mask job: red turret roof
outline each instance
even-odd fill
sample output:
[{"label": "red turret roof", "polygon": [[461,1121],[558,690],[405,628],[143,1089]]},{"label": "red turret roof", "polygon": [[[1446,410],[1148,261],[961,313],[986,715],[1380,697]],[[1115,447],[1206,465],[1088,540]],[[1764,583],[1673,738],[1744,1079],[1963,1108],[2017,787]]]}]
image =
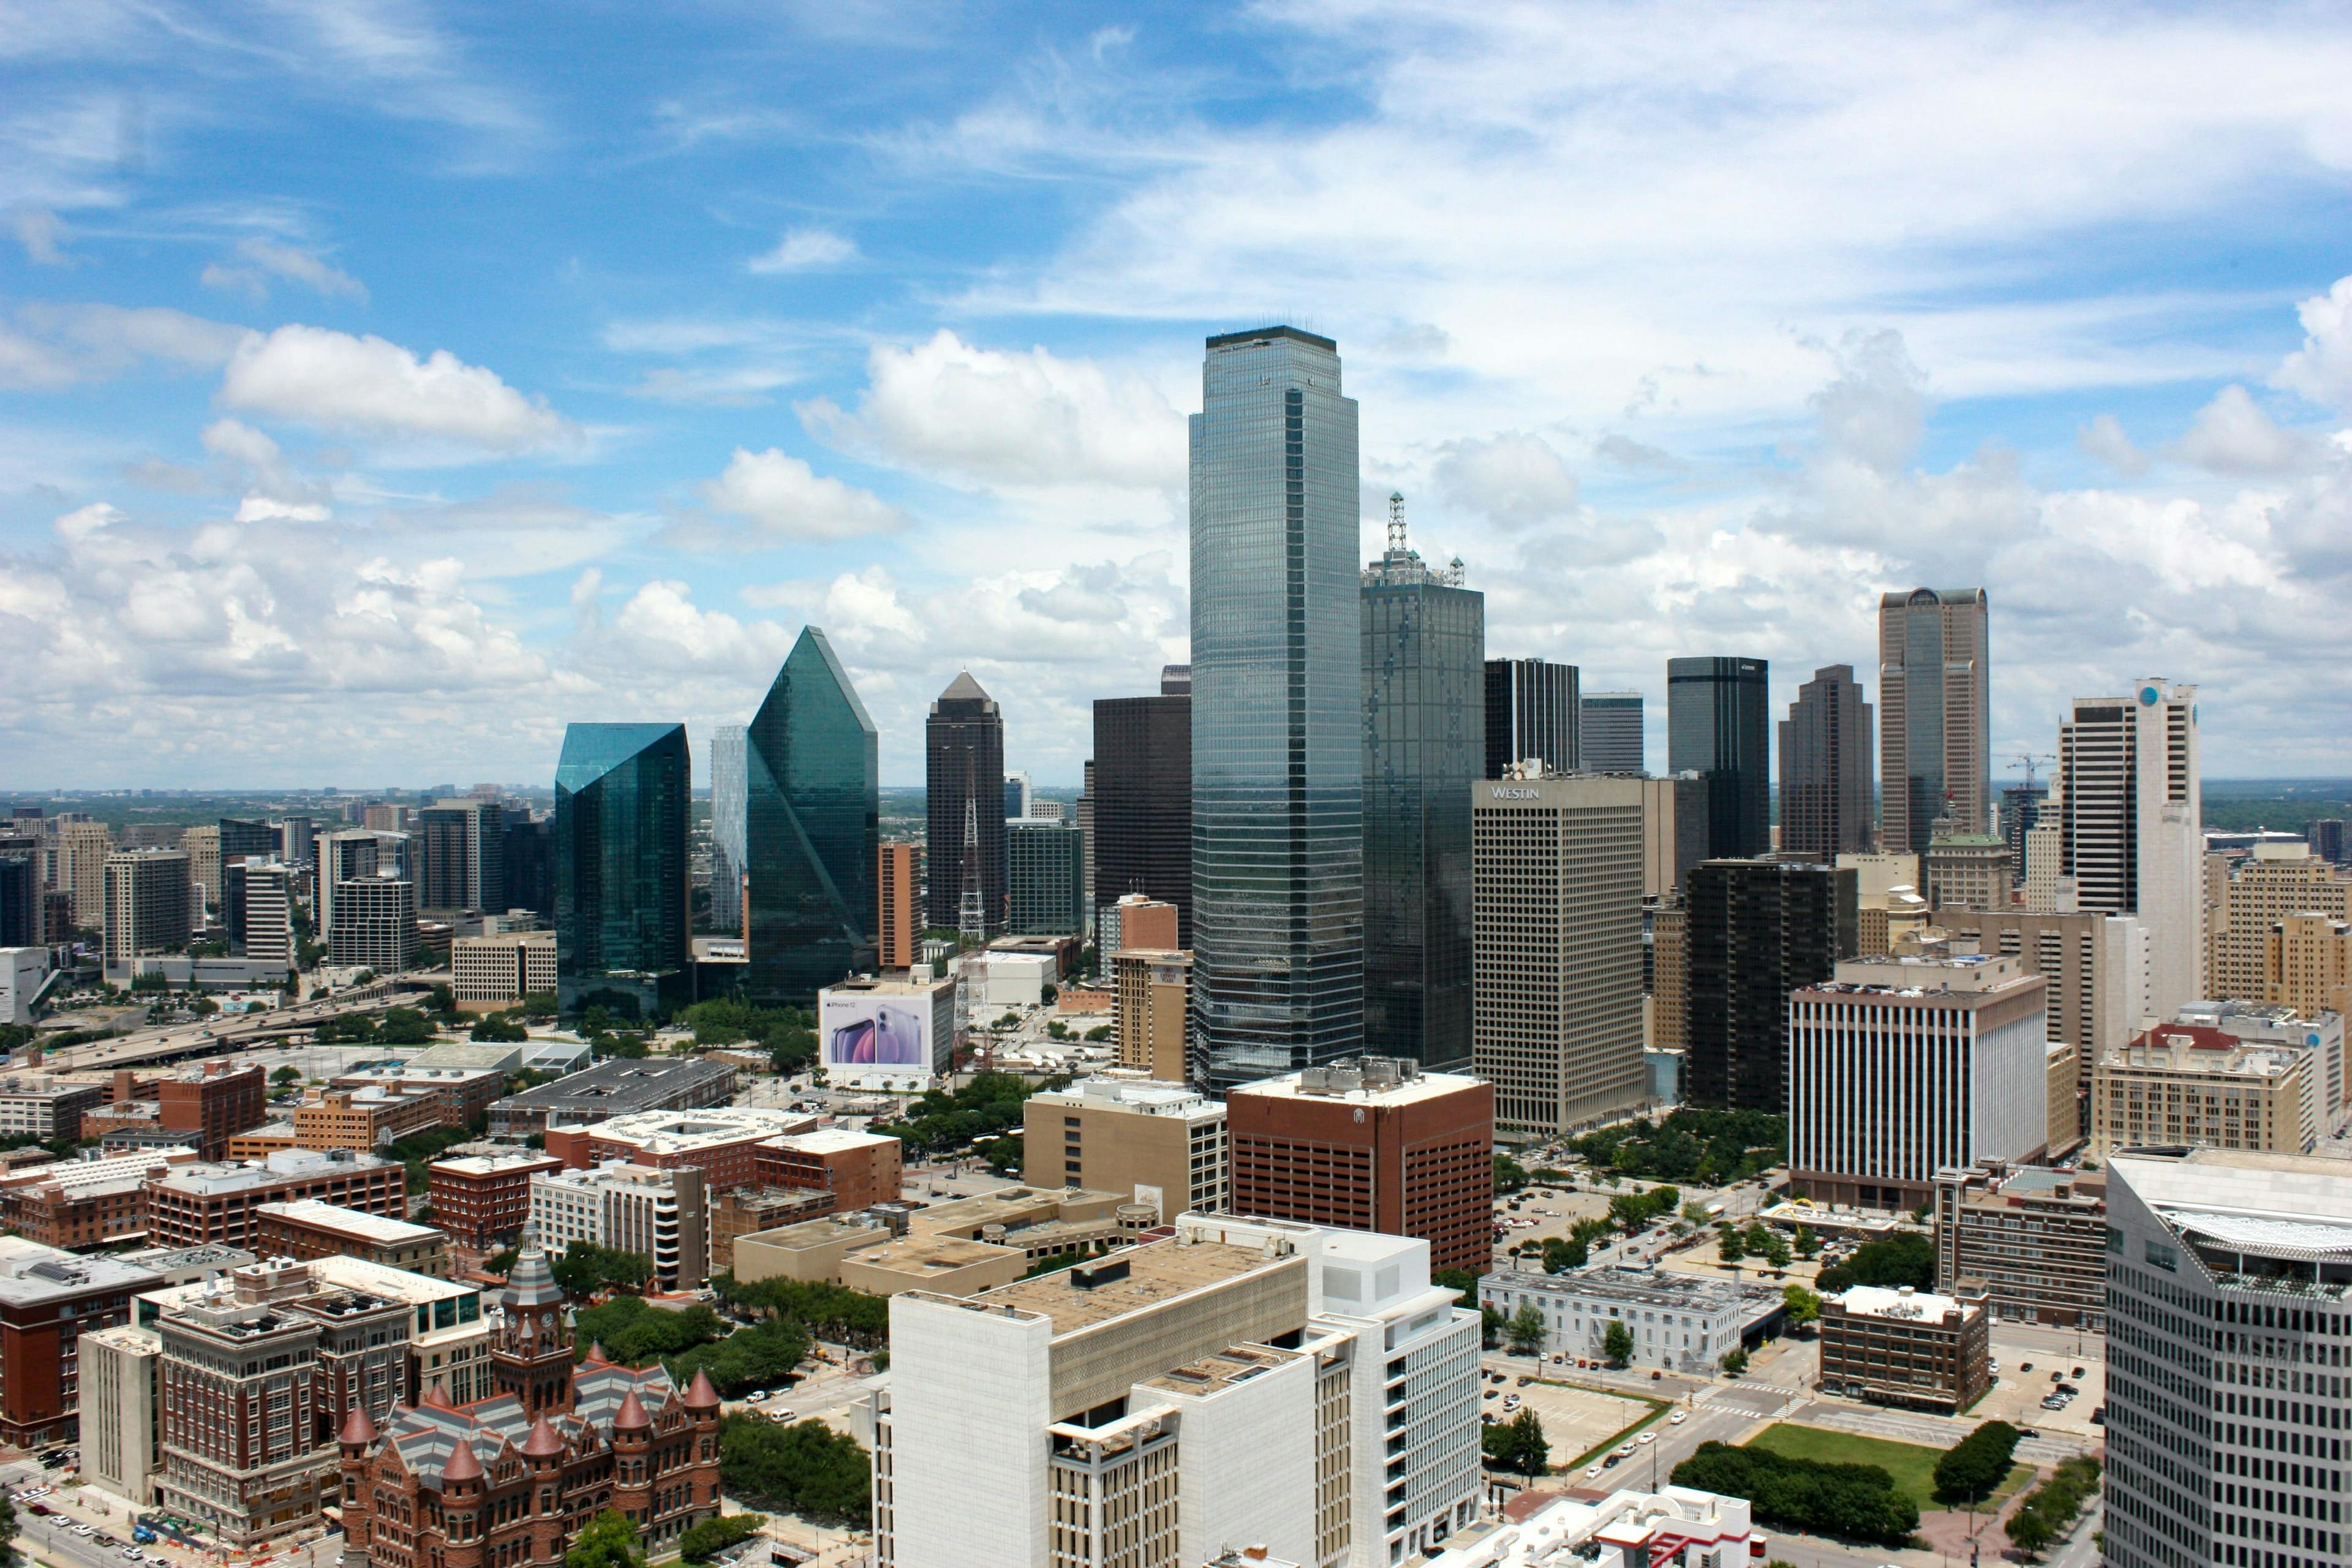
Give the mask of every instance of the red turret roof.
[{"label": "red turret roof", "polygon": [[691,1384],[683,1397],[684,1406],[692,1409],[718,1407],[721,1403],[720,1397],[705,1372],[698,1368]]},{"label": "red turret roof", "polygon": [[562,1440],[542,1413],[534,1422],[520,1451],[527,1457],[546,1457],[561,1455],[565,1448]]},{"label": "red turret roof", "polygon": [[639,1397],[636,1390],[633,1385],[626,1394],[614,1421],[614,1430],[650,1427],[652,1423],[648,1412]]},{"label": "red turret roof", "polygon": [[425,1406],[455,1412],[457,1408],[442,1383],[436,1379],[428,1389],[420,1404]]},{"label": "red turret roof", "polygon": [[587,1363],[607,1363],[609,1359],[600,1342],[593,1342],[586,1353],[584,1360]]},{"label": "red turret roof", "polygon": [[468,1442],[460,1439],[451,1457],[444,1467],[442,1479],[445,1485],[453,1481],[478,1479],[484,1476],[484,1470]]},{"label": "red turret roof", "polygon": [[354,1405],[340,1433],[339,1441],[343,1444],[371,1444],[378,1437],[378,1430],[370,1419],[362,1406]]}]

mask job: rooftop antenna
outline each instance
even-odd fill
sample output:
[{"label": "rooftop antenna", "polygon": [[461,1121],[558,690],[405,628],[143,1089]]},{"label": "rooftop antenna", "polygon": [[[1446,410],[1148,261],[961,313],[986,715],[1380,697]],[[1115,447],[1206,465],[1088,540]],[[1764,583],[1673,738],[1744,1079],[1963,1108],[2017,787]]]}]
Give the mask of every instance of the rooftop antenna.
[{"label": "rooftop antenna", "polygon": [[1392,491],[1389,500],[1389,516],[1387,529],[1387,551],[1391,555],[1403,554],[1407,550],[1405,523],[1403,514],[1403,499],[1401,492]]}]

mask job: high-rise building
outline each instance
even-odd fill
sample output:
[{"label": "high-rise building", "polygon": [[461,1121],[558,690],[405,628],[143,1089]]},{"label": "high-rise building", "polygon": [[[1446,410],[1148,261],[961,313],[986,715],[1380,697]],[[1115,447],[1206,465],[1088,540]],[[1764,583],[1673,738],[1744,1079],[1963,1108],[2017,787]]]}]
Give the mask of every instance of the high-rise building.
[{"label": "high-rise building", "polygon": [[1117,1065],[1164,1082],[1183,1082],[1187,1076],[1188,1019],[1192,955],[1178,950],[1129,947],[1116,952],[1110,960],[1114,984],[1114,1034]]},{"label": "high-rise building", "polygon": [[1538,658],[1484,659],[1483,778],[1503,778],[1516,764],[1538,760],[1549,773],[1574,773],[1580,765],[1580,672],[1577,667],[1548,662]]},{"label": "high-rise building", "polygon": [[920,956],[920,942],[923,931],[921,872],[923,846],[905,839],[880,842],[877,853],[877,963],[884,971],[909,969]]},{"label": "high-rise building", "polygon": [[1013,934],[1078,935],[1085,930],[1083,835],[1074,824],[1030,818],[1015,820],[1007,824],[1007,931]]},{"label": "high-rise building", "polygon": [[2007,907],[2011,879],[2007,841],[1999,835],[1958,832],[1932,838],[1922,860],[1927,886],[1922,889],[1932,909],[1999,910]]},{"label": "high-rise building", "polygon": [[[105,863],[115,848],[112,832],[105,824],[85,820],[61,823],[57,829],[56,886],[73,894],[74,923],[79,930],[99,931],[106,924],[107,903]],[[261,854],[268,853],[266,843]]]},{"label": "high-rise building", "polygon": [[451,948],[451,984],[457,1011],[477,1014],[505,1010],[535,994],[551,995],[558,994],[556,939],[552,931],[527,931],[453,938]]},{"label": "high-rise building", "polygon": [[[383,872],[350,878],[337,886],[331,924],[325,929],[331,963],[339,967],[363,967],[383,975],[404,971],[416,946],[415,884]],[[551,950],[552,938],[541,937]]]},{"label": "high-rise building", "polygon": [[743,879],[748,858],[747,726],[728,724],[714,730],[711,746],[711,839],[710,922],[714,930],[739,934],[744,930]]},{"label": "high-rise building", "polygon": [[2352,922],[2318,914],[2294,914],[2281,919],[2266,940],[2263,998],[2267,1004],[2290,1006],[2306,1017],[2327,1010],[2352,1018]]},{"label": "high-rise building", "polygon": [[2255,1043],[2212,1026],[2174,1021],[2137,1033],[2126,1047],[2102,1053],[2092,1072],[2087,1157],[2104,1161],[2116,1150],[2148,1146],[2200,1146],[2300,1154],[2312,1152],[2318,1138],[2333,1131],[2341,1111],[2325,1081],[2331,1068],[2323,1052],[2290,1043]]},{"label": "high-rise building", "polygon": [[0,949],[26,948],[41,945],[44,923],[42,874],[42,858],[39,851],[16,849],[17,840],[0,838]]},{"label": "high-rise building", "polygon": [[2137,914],[2147,930],[2149,945],[2147,1016],[2169,1016],[2184,1003],[2206,995],[2203,929],[2203,851],[2196,689],[2150,679],[2126,698],[2076,699],[2060,737],[2060,763],[2050,803],[2062,828],[2062,876],[2073,878],[2080,910]]},{"label": "high-rise building", "polygon": [[1333,341],[1281,325],[1207,339],[1202,412],[1190,419],[1193,972],[1195,1080],[1217,1089],[1337,1059],[1360,1048],[1363,1009],[1361,684],[1357,407],[1341,391],[1341,363]]},{"label": "high-rise building", "polygon": [[1769,664],[1767,660],[1732,657],[1692,657],[1669,660],[1668,720],[1669,773],[1697,772],[1706,782],[1709,823],[1707,854],[1710,858],[1750,858],[1769,852]]},{"label": "high-rise building", "polygon": [[2322,859],[2338,866],[2352,864],[2352,833],[2347,833],[2347,822],[2342,818],[2315,818],[2306,824],[2306,837],[2314,854]]},{"label": "high-rise building", "polygon": [[118,968],[127,973],[131,960],[186,943],[191,931],[189,858],[184,850],[138,849],[110,853],[102,863],[104,955],[110,978]]},{"label": "high-rise building", "polygon": [[2000,832],[2009,847],[2012,884],[2022,884],[2027,872],[2026,837],[2038,822],[2049,794],[2046,785],[2010,785],[2001,790]]},{"label": "high-rise building", "polygon": [[1689,969],[1687,906],[1660,904],[1647,911],[1651,935],[1648,1026],[1644,1047],[1650,1050],[1678,1053],[1687,1051]]},{"label": "high-rise building", "polygon": [[2021,1163],[2042,1156],[2048,1142],[2043,981],[2014,958],[1964,956],[1840,960],[1830,980],[1794,991],[1790,1000],[1788,1087],[1790,1182],[1816,1203],[1912,1211],[1931,1205],[1939,1171],[1991,1161]]},{"label": "high-rise building", "polygon": [[340,883],[352,879],[375,877],[379,872],[381,845],[377,835],[362,828],[323,834],[315,841],[316,863],[314,891],[315,929],[329,941],[334,926],[334,899]]},{"label": "high-rise building", "polygon": [[294,969],[297,958],[293,926],[294,895],[299,870],[283,861],[248,859],[243,865],[244,880],[240,926],[236,933],[238,953],[252,963]]},{"label": "high-rise building", "polygon": [[225,863],[244,858],[269,858],[277,853],[276,835],[267,822],[247,819],[222,818],[216,826],[220,851]]},{"label": "high-rise building", "polygon": [[560,980],[564,984],[626,974],[652,979],[686,971],[689,941],[688,843],[690,805],[690,763],[684,725],[657,723],[574,723],[568,726],[555,780],[555,833],[558,853],[557,931]]},{"label": "high-rise building", "polygon": [[1129,1081],[1097,1078],[1034,1095],[1024,1103],[1024,1184],[1048,1192],[1068,1187],[1119,1194],[1154,1209],[1153,1224],[1168,1224],[1183,1213],[1228,1213],[1226,1106],[1180,1083]]},{"label": "high-rise building", "polygon": [[180,847],[190,854],[192,880],[199,887],[208,906],[215,906],[219,903],[221,869],[220,833],[217,825],[189,826],[182,830]]},{"label": "high-rise building", "polygon": [[1094,900],[1098,909],[1134,892],[1171,904],[1178,910],[1180,946],[1191,941],[1192,898],[1192,702],[1188,669],[1180,690],[1171,690],[1166,675],[1160,695],[1098,700],[1094,703]]},{"label": "high-rise building", "polygon": [[311,816],[297,815],[286,816],[274,825],[278,847],[278,858],[297,870],[308,868],[312,865],[317,833],[315,821]]},{"label": "high-rise building", "polygon": [[1368,1053],[1416,1061],[1429,1070],[1465,1070],[1471,1063],[1471,791],[1485,759],[1484,595],[1463,586],[1460,563],[1433,570],[1406,545],[1401,496],[1391,496],[1388,549],[1362,575],[1364,1042]]},{"label": "high-rise building", "polygon": [[746,758],[749,991],[754,998],[808,1005],[821,987],[875,963],[879,848],[877,731],[824,631],[805,626],[748,730]]},{"label": "high-rise building", "polygon": [[2337,1298],[2338,1239],[2352,1229],[2352,1193],[2340,1159],[2216,1150],[2140,1149],[2116,1157],[2108,1167],[2106,1314],[2112,1353],[2106,1365],[2104,1560],[2114,1568],[2340,1563],[2347,1549],[2340,1467],[2333,1461],[2346,1419],[2340,1374],[2320,1370],[2343,1364],[2352,1327]]},{"label": "high-rise building", "polygon": [[2049,1039],[2075,1046],[2082,1089],[2087,1092],[2092,1067],[2104,1051],[2122,1047],[2140,1024],[2147,990],[2147,931],[2135,917],[2090,913],[2043,913],[2022,910],[1955,910],[1937,915],[1937,921],[1956,942],[1975,943],[1981,953],[2018,956],[2028,970],[2047,981],[2046,1018]]},{"label": "high-rise building", "polygon": [[1095,898],[1096,850],[1094,815],[1096,793],[1096,763],[1090,756],[1083,764],[1083,783],[1080,795],[1073,805],[1072,820],[1081,832],[1083,847],[1083,900],[1087,910],[1087,931],[1091,935]]},{"label": "high-rise building", "polygon": [[505,815],[498,803],[470,799],[446,799],[417,812],[421,860],[418,897],[420,910],[502,912],[509,907],[505,881]]},{"label": "high-rise building", "polygon": [[1890,853],[1924,851],[1939,819],[1949,818],[1954,832],[1989,832],[1990,805],[1988,602],[1984,589],[1919,590],[1883,594],[1879,609],[1882,845]]},{"label": "high-rise building", "polygon": [[1491,1263],[1496,1089],[1468,1075],[1422,1072],[1412,1062],[1370,1057],[1240,1086],[1225,1100],[1233,1213],[1419,1238],[1430,1245],[1432,1267],[1484,1273]]},{"label": "high-rise building", "polygon": [[1639,773],[1645,771],[1645,749],[1643,699],[1639,691],[1583,692],[1580,700],[1579,749],[1578,766],[1581,772],[1602,773]]},{"label": "high-rise building", "polygon": [[1813,679],[1801,685],[1787,719],[1780,724],[1780,855],[1832,864],[1840,853],[1862,853],[1870,850],[1873,787],[1872,711],[1849,665],[1833,665],[1817,669]]},{"label": "high-rise building", "polygon": [[1643,897],[1671,900],[1680,899],[1682,879],[1691,867],[1708,858],[1707,781],[1696,773],[1643,779],[1642,795],[1643,816]]},{"label": "high-rise building", "polygon": [[1643,779],[1576,777],[1482,782],[1474,788],[1474,1058],[1477,1072],[1495,1086],[1495,1120],[1504,1129],[1549,1138],[1639,1110],[1646,1097],[1643,1037]]},{"label": "high-rise building", "polygon": [[1760,859],[1716,859],[1694,868],[1686,879],[1688,916],[1687,1102],[1701,1107],[1780,1111],[1786,1109],[1789,1003],[1794,993],[1831,978],[1839,959],[1854,956],[1857,941],[1857,874],[1853,869]]},{"label": "high-rise building", "polygon": [[1006,905],[1006,803],[1020,786],[1003,774],[1003,720],[998,705],[965,669],[933,701],[926,726],[927,797],[928,927],[992,936],[1003,931]]},{"label": "high-rise building", "polygon": [[[533,815],[527,806],[509,805],[504,809],[504,880],[507,909],[527,909],[551,923],[555,907],[556,860],[553,816]],[[408,834],[379,834],[379,861],[400,867],[399,875],[414,879],[407,846],[413,841]]]},{"label": "high-rise building", "polygon": [[[2352,919],[2352,881],[2341,878],[2305,843],[2257,844],[2244,860],[2228,868],[2215,882],[2207,917],[2207,990],[2212,996],[2263,1000],[2268,983],[2267,953],[2273,930],[2291,915],[2316,914],[2339,921]],[[2209,868],[2221,858],[2208,857]]]},{"label": "high-rise building", "polygon": [[1003,805],[1006,821],[1031,816],[1034,809],[1034,780],[1027,772],[1015,772],[1003,774]]}]

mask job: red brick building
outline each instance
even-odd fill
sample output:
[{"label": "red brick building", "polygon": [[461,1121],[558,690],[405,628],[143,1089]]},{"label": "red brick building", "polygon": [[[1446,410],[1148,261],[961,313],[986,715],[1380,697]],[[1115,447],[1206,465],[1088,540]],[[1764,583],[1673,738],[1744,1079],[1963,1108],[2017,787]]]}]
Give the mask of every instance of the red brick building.
[{"label": "red brick building", "polygon": [[[239,1068],[220,1062],[186,1067],[144,1084],[127,1072],[117,1073],[114,1101],[82,1112],[80,1136],[103,1138],[110,1132],[142,1133],[160,1131],[194,1147],[205,1161],[224,1158],[230,1137],[261,1124],[267,1118],[267,1090],[264,1070],[257,1064]],[[134,1094],[141,1089],[152,1089],[152,1097]]]},{"label": "red brick building", "polygon": [[704,1172],[706,1191],[755,1184],[756,1146],[779,1135],[814,1130],[815,1118],[769,1109],[714,1107],[696,1110],[651,1111],[618,1117],[571,1129],[551,1128],[545,1134],[546,1152],[573,1169],[588,1169],[614,1160],[653,1169],[696,1168]]},{"label": "red brick building", "polygon": [[455,1157],[434,1162],[426,1166],[434,1222],[446,1233],[455,1246],[478,1252],[493,1251],[513,1241],[530,1216],[531,1176],[564,1168],[564,1162],[551,1154],[519,1150],[488,1155]]},{"label": "red brick building", "polygon": [[151,1245],[169,1247],[219,1245],[250,1247],[257,1237],[261,1205],[310,1198],[395,1219],[405,1216],[405,1170],[400,1163],[351,1151],[320,1152],[295,1150],[270,1155],[258,1165],[197,1163],[176,1168],[147,1182],[147,1230]]},{"label": "red brick building", "polygon": [[120,1244],[136,1239],[147,1227],[146,1184],[150,1177],[194,1160],[194,1151],[184,1147],[146,1151],[93,1161],[58,1162],[0,1178],[0,1223],[43,1245],[70,1250]]},{"label": "red brick building", "polygon": [[161,1285],[161,1275],[110,1258],[84,1258],[16,1238],[0,1238],[0,1442],[23,1449],[77,1435],[80,1334],[126,1322],[131,1295]]},{"label": "red brick building", "polygon": [[1232,1209],[1236,1214],[1414,1237],[1431,1243],[1432,1269],[1458,1268],[1483,1275],[1491,1266],[1494,1094],[1490,1085],[1463,1075],[1422,1072],[1412,1062],[1368,1058],[1238,1087],[1226,1099]]},{"label": "red brick building", "polygon": [[845,1130],[824,1129],[766,1140],[752,1148],[754,1184],[761,1188],[824,1192],[832,1194],[830,1212],[854,1212],[882,1203],[898,1201],[901,1197],[902,1145],[896,1138]]}]

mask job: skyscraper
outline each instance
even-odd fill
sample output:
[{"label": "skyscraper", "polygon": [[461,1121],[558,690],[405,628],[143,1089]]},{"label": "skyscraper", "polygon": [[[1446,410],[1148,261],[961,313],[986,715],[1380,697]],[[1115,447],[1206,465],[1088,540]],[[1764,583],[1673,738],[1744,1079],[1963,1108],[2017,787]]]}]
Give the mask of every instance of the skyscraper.
[{"label": "skyscraper", "polygon": [[1387,551],[1362,574],[1364,960],[1364,1040],[1366,1051],[1445,1072],[1466,1068],[1471,1063],[1471,791],[1485,761],[1484,595],[1463,586],[1460,564],[1433,570],[1406,544],[1401,496],[1392,496]]},{"label": "skyscraper", "polygon": [[1769,664],[1767,660],[1732,657],[1676,658],[1669,661],[1669,773],[1696,771],[1706,777],[1709,821],[1707,854],[1714,858],[1747,858],[1765,855],[1769,849]]},{"label": "skyscraper", "polygon": [[[538,914],[551,926],[555,900],[555,857],[552,816],[534,816],[527,805],[514,805],[502,808],[504,901],[507,909],[523,908]],[[409,836],[394,833],[380,835],[379,866],[397,865],[401,858],[399,847]]]},{"label": "skyscraper", "polygon": [[2057,817],[2061,831],[2061,875],[2074,877],[2081,910],[2137,914],[2148,931],[2147,973],[2150,993],[2142,1005],[2143,1016],[2171,1017],[2182,1003],[2204,997],[2203,851],[2196,689],[2153,679],[2141,682],[2130,697],[2076,699],[2061,731],[2059,771],[2045,810]]},{"label": "skyscraper", "polygon": [[2012,879],[2015,883],[2023,882],[2026,868],[2026,835],[2036,826],[2048,794],[2046,787],[2030,784],[2006,786],[2001,792],[2000,831],[2009,848]]},{"label": "skyscraper", "polygon": [[691,766],[684,725],[658,723],[574,723],[568,726],[554,784],[559,973],[568,995],[595,989],[593,977],[630,974],[647,983],[636,988],[648,1001],[661,987],[657,977],[683,973],[688,958],[689,914],[688,828]]},{"label": "skyscraper", "polygon": [[1840,854],[1869,851],[1872,795],[1871,710],[1850,666],[1835,665],[1817,669],[1814,679],[1801,685],[1788,718],[1780,725],[1780,855],[1833,863]]},{"label": "skyscraper", "polygon": [[1192,707],[1188,671],[1174,691],[1164,673],[1160,695],[1098,700],[1094,704],[1094,825],[1095,900],[1097,907],[1111,906],[1129,893],[1141,893],[1177,908],[1180,948],[1191,945],[1192,908]]},{"label": "skyscraper", "polygon": [[1003,931],[1006,906],[1004,804],[1014,787],[1003,771],[1003,723],[999,707],[966,669],[961,672],[932,704],[926,727],[928,862],[927,925],[953,931],[967,923],[966,899],[978,902],[976,931],[992,936]]},{"label": "skyscraper", "polygon": [[1639,691],[1584,692],[1580,700],[1579,753],[1578,765],[1581,771],[1604,773],[1639,773],[1645,770],[1645,749],[1643,698]]},{"label": "skyscraper", "polygon": [[714,730],[711,750],[711,826],[710,924],[715,931],[739,933],[743,928],[742,877],[747,858],[747,727],[729,724]]},{"label": "skyscraper", "polygon": [[746,747],[746,845],[749,992],[756,999],[809,1005],[820,987],[877,963],[879,862],[877,731],[823,631],[805,626],[749,728]]},{"label": "skyscraper", "polygon": [[1832,978],[1838,959],[1855,955],[1857,942],[1857,873],[1850,868],[1760,859],[1714,859],[1691,868],[1685,880],[1687,905],[1686,1102],[1699,1107],[1784,1111],[1790,997],[1796,991]]},{"label": "skyscraper", "polygon": [[446,799],[417,813],[422,851],[418,903],[421,910],[473,910],[501,914],[509,906],[505,883],[505,815],[498,802],[475,799]]},{"label": "skyscraper", "polygon": [[1363,998],[1360,611],[1358,599],[1359,475],[1356,405],[1342,395],[1336,342],[1283,325],[1207,339],[1202,412],[1190,421],[1195,1077],[1215,1089],[1338,1059],[1360,1048]]},{"label": "skyscraper", "polygon": [[1512,763],[1540,758],[1549,772],[1565,773],[1580,768],[1580,673],[1576,667],[1531,658],[1497,658],[1484,661],[1484,779],[1501,779]]},{"label": "skyscraper", "polygon": [[1918,853],[1927,848],[1937,817],[1950,816],[1954,832],[1975,834],[1988,831],[1990,796],[1989,737],[1988,601],[1983,589],[1919,590],[1883,595],[1879,612],[1882,843],[1886,853]]},{"label": "skyscraper", "polygon": [[1071,935],[1082,933],[1085,918],[1083,897],[1083,837],[1076,825],[1026,817],[1008,824],[1008,932],[1019,934]]}]

